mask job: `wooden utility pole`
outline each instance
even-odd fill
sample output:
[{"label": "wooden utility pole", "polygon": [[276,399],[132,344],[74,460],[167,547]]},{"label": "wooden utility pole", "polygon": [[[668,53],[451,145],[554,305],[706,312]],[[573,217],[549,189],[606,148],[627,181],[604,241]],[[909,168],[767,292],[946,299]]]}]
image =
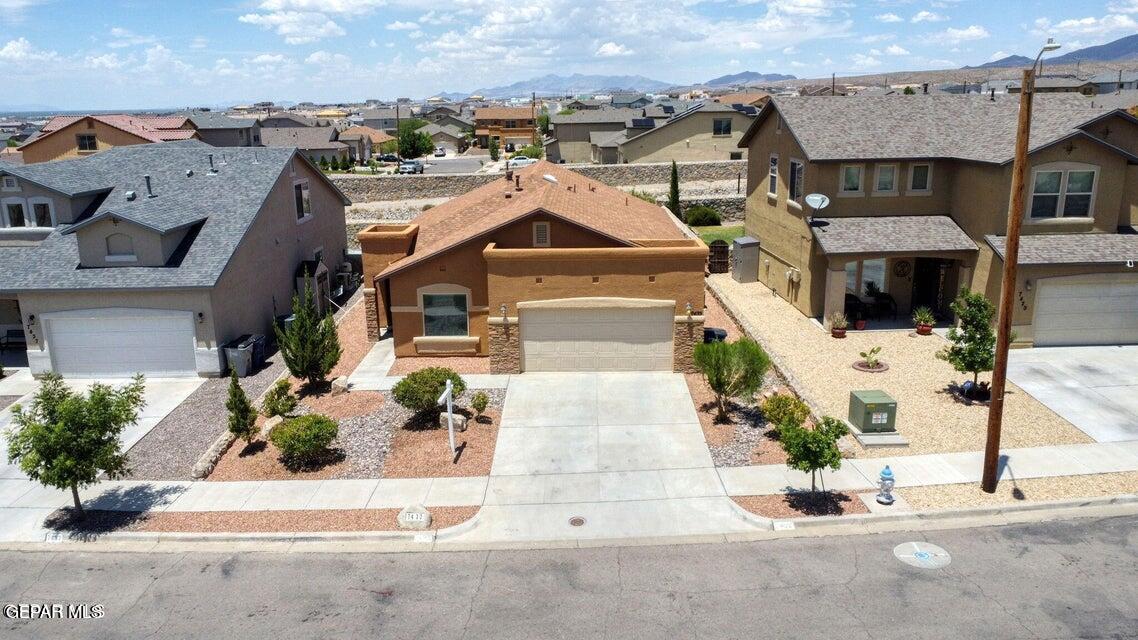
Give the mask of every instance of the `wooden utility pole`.
[{"label": "wooden utility pole", "polygon": [[531,144],[536,145],[537,143],[537,132],[536,109],[536,92],[531,92],[531,123],[533,123],[531,127]]},{"label": "wooden utility pole", "polygon": [[1004,261],[995,350],[995,362],[992,374],[991,391],[982,482],[982,490],[988,493],[995,493],[998,481],[999,455],[1008,354],[1017,283],[1017,274],[1020,233],[1025,210],[1025,188],[1035,75],[1033,67],[1023,72],[1012,178],[1010,210],[1008,216],[1004,253]]}]

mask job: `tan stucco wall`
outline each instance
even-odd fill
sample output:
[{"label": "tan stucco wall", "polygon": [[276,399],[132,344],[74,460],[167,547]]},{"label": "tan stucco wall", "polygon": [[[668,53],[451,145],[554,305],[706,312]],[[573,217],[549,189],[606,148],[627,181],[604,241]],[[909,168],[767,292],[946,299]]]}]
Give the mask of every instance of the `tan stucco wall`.
[{"label": "tan stucco wall", "polygon": [[590,132],[612,132],[623,131],[625,127],[625,122],[614,122],[610,123],[564,123],[555,125],[552,134],[557,140],[557,146],[560,157],[568,163],[587,163],[593,161],[590,137]]},{"label": "tan stucco wall", "polygon": [[[292,165],[297,175],[293,177],[287,167],[282,173],[237,252],[233,256],[211,294],[213,311],[217,319],[217,339],[221,344],[245,333],[270,333],[274,317],[291,312],[291,300],[295,286],[294,272],[300,261],[311,259],[317,247],[323,247],[325,264],[330,272],[330,284],[334,287],[333,275],[343,260],[346,238],[343,203],[333,189],[303,161],[294,158]],[[311,220],[297,224],[292,184],[295,179],[308,179],[313,213]]]},{"label": "tan stucco wall", "polygon": [[[729,160],[731,153],[744,151],[736,146],[753,119],[738,112],[723,112],[707,113],[698,112],[674,121],[649,133],[639,136],[620,145],[619,162],[640,163],[653,162]],[[713,122],[717,119],[732,119],[731,134],[723,136],[713,136]]]},{"label": "tan stucco wall", "polygon": [[[115,222],[109,219],[104,219],[84,227],[76,232],[81,265],[93,267],[153,266],[164,266],[171,255],[185,236],[186,230],[178,230],[162,235],[126,221]],[[107,237],[114,234],[123,234],[131,239],[137,261],[129,263],[107,262]]]},{"label": "tan stucco wall", "polygon": [[80,152],[77,147],[76,135],[82,133],[95,133],[98,150],[102,151],[118,146],[150,143],[149,141],[127,132],[92,119],[83,119],[75,122],[53,133],[44,136],[21,147],[24,162],[28,164],[84,156],[96,152]]}]

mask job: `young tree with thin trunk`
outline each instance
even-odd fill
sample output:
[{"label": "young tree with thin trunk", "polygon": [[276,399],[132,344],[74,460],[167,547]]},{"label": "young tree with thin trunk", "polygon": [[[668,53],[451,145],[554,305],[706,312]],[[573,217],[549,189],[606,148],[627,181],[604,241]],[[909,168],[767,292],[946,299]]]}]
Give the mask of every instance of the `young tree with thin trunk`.
[{"label": "young tree with thin trunk", "polygon": [[990,371],[994,368],[996,335],[993,326],[995,311],[994,304],[984,295],[964,289],[949,307],[959,320],[959,327],[950,328],[947,334],[950,344],[936,354],[937,358],[948,362],[959,372],[973,374],[973,384],[978,386],[978,376],[980,372]]},{"label": "young tree with thin trunk", "polygon": [[124,477],[130,473],[127,456],[119,439],[125,428],[136,423],[140,410],[144,405],[144,378],[140,375],[119,389],[100,383],[93,384],[86,394],[71,391],[58,374],[47,374],[28,408],[15,405],[12,410],[12,428],[8,433],[8,462],[17,464],[29,478],[46,486],[71,491],[76,513],[83,513],[78,489],[95,484],[102,473],[112,480]]},{"label": "young tree with thin trunk", "polygon": [[783,425],[779,430],[780,443],[787,454],[787,466],[798,471],[811,473],[811,494],[816,493],[816,479],[818,471],[827,468],[838,470],[841,466],[841,452],[837,444],[838,439],[849,432],[843,421],[827,416],[812,429],[790,423]]},{"label": "young tree with thin trunk", "polygon": [[750,397],[762,386],[764,376],[770,365],[770,358],[757,343],[747,338],[743,338],[733,343],[720,342],[702,343],[696,345],[693,356],[695,365],[704,376],[709,386],[716,396],[717,421],[723,422],[728,420],[726,405],[731,398]]}]

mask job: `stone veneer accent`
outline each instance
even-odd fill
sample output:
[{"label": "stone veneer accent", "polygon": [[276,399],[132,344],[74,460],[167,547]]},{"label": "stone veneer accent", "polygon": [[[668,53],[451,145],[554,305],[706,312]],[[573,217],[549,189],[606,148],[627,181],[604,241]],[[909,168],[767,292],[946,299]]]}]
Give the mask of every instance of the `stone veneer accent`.
[{"label": "stone veneer accent", "polygon": [[373,288],[364,288],[362,294],[363,299],[361,303],[365,305],[365,312],[367,328],[367,338],[369,342],[376,342],[380,339],[380,334],[378,318],[378,308],[377,291]]},{"label": "stone veneer accent", "polygon": [[[483,174],[389,175],[339,175],[330,177],[334,183],[353,203],[457,196],[496,180],[504,179],[501,173]],[[637,164],[574,164],[560,165],[591,179],[612,186],[667,183],[670,179],[671,163],[641,163]],[[732,161],[686,162],[677,163],[681,183],[686,180],[723,180],[734,179],[741,173],[746,176],[746,160]]]},{"label": "stone veneer accent", "polygon": [[491,373],[498,374],[516,374],[521,373],[519,326],[517,317],[503,319],[499,318],[489,318],[488,323],[488,345]]},{"label": "stone veneer accent", "polygon": [[692,316],[676,316],[674,327],[674,371],[685,373],[698,373],[694,361],[694,349],[696,344],[702,343],[703,337],[704,317],[700,315]]}]

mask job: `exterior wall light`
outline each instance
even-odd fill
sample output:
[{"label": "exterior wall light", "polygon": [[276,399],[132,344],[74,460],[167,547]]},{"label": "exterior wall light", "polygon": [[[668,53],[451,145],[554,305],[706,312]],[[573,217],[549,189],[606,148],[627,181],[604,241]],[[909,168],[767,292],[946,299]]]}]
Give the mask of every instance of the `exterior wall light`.
[{"label": "exterior wall light", "polygon": [[689,319],[692,317],[693,313],[693,306],[691,302],[686,302],[685,305],[685,310],[687,315]]},{"label": "exterior wall light", "polygon": [[503,303],[499,305],[499,310],[501,314],[503,321],[507,321],[507,315],[508,309],[507,304]]}]

